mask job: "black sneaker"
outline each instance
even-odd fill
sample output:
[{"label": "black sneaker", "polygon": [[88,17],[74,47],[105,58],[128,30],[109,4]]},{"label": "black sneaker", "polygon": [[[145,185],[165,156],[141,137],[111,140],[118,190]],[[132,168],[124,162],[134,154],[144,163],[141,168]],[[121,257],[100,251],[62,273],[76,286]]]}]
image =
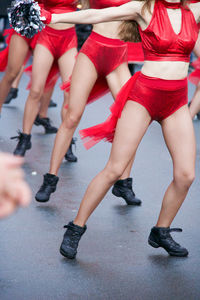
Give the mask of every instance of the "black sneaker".
[{"label": "black sneaker", "polygon": [[11,86],[11,88],[4,103],[4,104],[8,104],[12,101],[10,100],[17,98],[18,94],[18,88],[12,88]]},{"label": "black sneaker", "polygon": [[77,138],[73,138],[70,145],[68,150],[66,154],[65,155],[65,159],[69,162],[77,162],[78,158],[74,155],[72,150],[72,146],[75,145],[76,139]]},{"label": "black sneaker", "polygon": [[38,126],[42,125],[44,127],[46,135],[47,134],[52,134],[57,133],[58,129],[55,127],[51,125],[51,120],[48,118],[41,118],[38,114],[34,122],[35,125]]},{"label": "black sneaker", "polygon": [[35,197],[36,201],[41,202],[45,202],[49,201],[51,193],[54,193],[56,191],[56,187],[59,179],[60,178],[52,174],[47,173],[47,174],[44,175],[44,178],[43,183],[38,192],[37,192]]},{"label": "black sneaker", "polygon": [[57,103],[56,103],[51,99],[48,107],[57,107]]},{"label": "black sneaker", "polygon": [[136,197],[134,192],[132,188],[132,178],[128,178],[123,180],[118,180],[114,185],[112,189],[112,194],[113,194],[118,197],[122,197],[126,202],[129,205],[141,205],[142,201]]},{"label": "black sneaker", "polygon": [[149,245],[150,245],[155,248],[163,247],[171,256],[184,257],[189,255],[188,250],[179,245],[178,243],[174,241],[170,233],[171,232],[182,232],[182,229],[178,228],[171,228],[157,227],[153,227],[149,236],[148,241]]},{"label": "black sneaker", "polygon": [[85,232],[87,228],[86,225],[83,227],[76,225],[72,222],[69,222],[69,224],[64,226],[64,228],[68,228],[67,229],[65,233],[64,236],[62,243],[60,247],[60,253],[65,257],[70,258],[68,259],[73,259],[76,257],[78,245],[80,240],[82,236]]},{"label": "black sneaker", "polygon": [[31,135],[25,134],[19,131],[18,132],[18,136],[12,137],[10,138],[13,139],[17,139],[19,140],[15,150],[14,150],[13,154],[16,155],[20,156],[24,156],[27,150],[31,149],[32,146],[31,141]]},{"label": "black sneaker", "polygon": [[198,120],[200,120],[200,113],[199,111],[196,115]]}]

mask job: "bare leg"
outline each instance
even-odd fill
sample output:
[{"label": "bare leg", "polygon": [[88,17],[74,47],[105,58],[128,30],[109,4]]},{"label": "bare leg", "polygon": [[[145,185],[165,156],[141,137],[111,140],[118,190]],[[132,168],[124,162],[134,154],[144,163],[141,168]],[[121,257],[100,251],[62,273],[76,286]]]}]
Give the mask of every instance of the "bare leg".
[{"label": "bare leg", "polygon": [[[124,84],[131,78],[131,74],[128,67],[127,63],[123,63],[115,70],[108,75],[106,79],[107,79],[108,85],[114,99],[115,99],[118,93]],[[135,157],[133,157],[129,163],[127,167],[124,172],[120,178],[121,180],[129,178],[130,176],[131,171],[132,167]]]},{"label": "bare leg", "polygon": [[171,116],[162,122],[162,129],[166,144],[172,157],[174,170],[173,175],[173,180],[165,193],[159,218],[157,222],[157,227],[169,227],[181,206],[194,179],[195,172],[196,145],[195,140],[194,131],[189,111],[187,106],[184,106],[176,112]]},{"label": "bare leg", "polygon": [[42,96],[40,101],[41,103],[39,111],[39,115],[41,118],[45,118],[47,117],[47,113],[49,105],[54,89],[54,87],[47,91],[44,91],[44,92]]},{"label": "bare leg", "polygon": [[132,158],[135,154],[139,144],[147,129],[150,123],[151,119],[148,113],[144,107],[135,102],[128,101],[122,113],[122,115],[118,122],[110,156],[109,160],[104,170],[99,173],[92,181],[89,185],[87,190],[81,203],[77,216],[74,221],[74,224],[81,226],[84,226],[87,220],[92,213],[102,200],[105,195],[109,189],[113,184],[123,173]]},{"label": "bare leg", "polygon": [[19,73],[21,68],[28,53],[28,49],[29,49],[28,45],[25,40],[21,37],[17,35],[13,35],[10,42],[8,59],[8,63],[7,68],[5,74],[0,83],[0,112],[2,107],[2,106],[5,101],[8,94],[10,90],[12,83]]},{"label": "bare leg", "polygon": [[[70,91],[69,107],[62,123],[57,133],[52,154],[49,173],[57,175],[60,166],[64,156],[71,142],[74,132],[78,125],[85,108],[89,94],[97,78],[97,73],[95,68],[91,61],[84,54],[80,53],[77,59],[75,67],[72,74],[71,88]],[[89,70],[86,73],[85,70]]]},{"label": "bare leg", "polygon": [[[74,48],[66,52],[58,61],[59,68],[62,80],[62,82],[64,82],[68,81],[72,73],[75,63],[75,58],[77,54],[77,50],[78,49]],[[63,121],[67,111],[65,107],[69,102],[69,94],[65,92],[64,93],[64,99],[61,112],[61,120]]]},{"label": "bare leg", "polygon": [[32,84],[28,98],[26,102],[24,114],[23,127],[23,133],[28,134],[30,134],[32,129],[33,124],[37,115],[39,111],[40,104],[40,100],[42,95],[46,80],[53,62],[53,57],[49,50],[47,49],[43,46],[39,44],[37,44],[34,53],[33,61],[32,80]]},{"label": "bare leg", "polygon": [[12,84],[12,88],[18,88],[19,84],[20,81],[24,71],[24,64],[21,68],[20,72],[19,73],[15,79]]}]

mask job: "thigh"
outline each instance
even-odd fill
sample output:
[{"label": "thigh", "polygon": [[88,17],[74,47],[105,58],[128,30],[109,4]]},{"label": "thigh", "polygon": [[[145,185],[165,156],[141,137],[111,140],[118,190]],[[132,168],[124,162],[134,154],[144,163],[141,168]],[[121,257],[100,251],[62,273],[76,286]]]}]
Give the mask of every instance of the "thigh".
[{"label": "thigh", "polygon": [[88,99],[90,93],[96,81],[98,75],[96,70],[93,64],[87,56],[81,53],[78,56],[72,75],[70,91],[69,102],[69,111],[78,111],[76,112],[82,113],[83,112]]},{"label": "thigh", "polygon": [[48,49],[42,45],[38,44],[37,44],[35,49],[34,52],[33,58],[32,77],[32,88],[44,88],[46,81],[47,78],[54,60],[54,59],[52,55]]},{"label": "thigh", "polygon": [[113,165],[118,165],[121,171],[123,172],[132,158],[135,154],[138,146],[148,127],[151,121],[151,118],[148,113],[144,107],[137,103],[132,101],[128,101],[125,106],[120,119],[118,121],[114,138],[111,152],[110,159],[108,165],[110,162],[113,168]]},{"label": "thigh", "polygon": [[76,48],[72,48],[65,53],[59,58],[58,63],[59,68],[62,80],[63,82],[68,81],[71,75],[75,64],[77,52],[77,50]]},{"label": "thigh", "polygon": [[174,170],[178,169],[179,170],[187,170],[194,171],[195,167],[196,151],[196,144],[194,130],[190,113],[187,105],[185,105],[172,115],[166,119],[161,123],[162,127],[163,135],[167,146],[173,160]]},{"label": "thigh", "polygon": [[124,63],[119,66],[106,77],[108,85],[114,99],[116,98],[116,96],[124,84],[131,78],[131,74],[127,63]]},{"label": "thigh", "polygon": [[29,49],[29,47],[27,43],[22,37],[15,34],[11,37],[10,45],[9,45],[8,64],[7,68],[9,71],[13,70],[17,73],[19,72],[27,56]]}]

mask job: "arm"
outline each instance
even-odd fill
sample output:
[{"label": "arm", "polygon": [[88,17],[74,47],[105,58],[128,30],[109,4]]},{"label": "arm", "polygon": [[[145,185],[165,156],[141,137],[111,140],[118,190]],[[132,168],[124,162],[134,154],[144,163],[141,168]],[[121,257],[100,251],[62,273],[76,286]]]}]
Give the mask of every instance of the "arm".
[{"label": "arm", "polygon": [[196,21],[198,24],[200,21],[200,2],[195,1],[197,2],[196,3],[194,2],[188,5],[190,9],[193,13]]},{"label": "arm", "polygon": [[94,24],[113,21],[133,20],[137,20],[138,16],[141,14],[141,10],[143,5],[143,1],[132,1],[130,2],[125,4],[118,7],[113,7],[102,9],[90,9],[82,11],[69,13],[59,14],[53,14],[52,17],[51,23],[61,23],[84,24]]}]

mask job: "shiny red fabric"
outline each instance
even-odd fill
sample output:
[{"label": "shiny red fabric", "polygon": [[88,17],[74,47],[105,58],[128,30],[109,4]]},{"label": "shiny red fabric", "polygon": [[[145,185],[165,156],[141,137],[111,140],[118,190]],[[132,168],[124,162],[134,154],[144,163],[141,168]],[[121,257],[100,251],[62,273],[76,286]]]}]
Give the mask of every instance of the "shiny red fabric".
[{"label": "shiny red fabric", "polygon": [[181,107],[187,104],[188,87],[186,78],[182,80],[166,80],[145,76],[141,72],[137,72],[123,87],[120,91],[114,103],[111,107],[111,114],[104,123],[91,127],[80,131],[80,135],[84,142],[84,146],[88,149],[102,140],[112,142],[113,140],[118,119],[121,117],[121,114],[125,105],[128,100],[134,101],[145,107],[153,120],[161,121],[171,115]]},{"label": "shiny red fabric", "polygon": [[143,53],[142,43],[139,43],[127,42],[128,48],[128,62],[143,62],[144,60],[144,51]]},{"label": "shiny red fabric", "polygon": [[0,52],[0,72],[4,72],[7,66],[8,61],[9,47],[11,39],[13,35],[17,35],[21,37],[21,38],[25,40],[29,47],[30,51],[30,53],[28,54],[26,59],[24,63],[25,65],[28,60],[30,56],[32,51],[33,51],[35,47],[40,33],[36,34],[33,38],[29,39],[26,37],[19,34],[13,29],[6,29],[3,34],[4,36],[8,36],[6,38],[6,42],[7,46],[4,50]]},{"label": "shiny red fabric", "polygon": [[124,4],[130,1],[131,0],[90,0],[90,7],[94,9],[101,9],[109,7],[116,7]]},{"label": "shiny red fabric", "polygon": [[42,1],[45,9],[51,13],[59,14],[64,13],[76,11],[78,2],[77,0],[44,0]]},{"label": "shiny red fabric", "polygon": [[112,39],[108,38],[96,33],[97,32],[92,32],[91,34],[84,44],[80,51],[80,53],[84,54],[91,60],[95,67],[97,71],[98,75],[103,76],[105,77],[120,65],[125,62],[127,62],[127,44],[122,41],[118,39]]},{"label": "shiny red fabric", "polygon": [[192,12],[187,8],[181,7],[182,17],[182,24],[181,29],[179,34],[176,34],[173,29],[165,6],[161,0],[156,0],[153,13],[149,26],[143,31],[139,27],[143,47],[145,60],[156,61],[180,61],[189,62],[190,58],[190,54],[196,42],[198,35],[198,27]]},{"label": "shiny red fabric", "polygon": [[51,53],[55,59],[59,59],[64,53],[73,48],[77,48],[77,39],[76,32],[74,27],[67,29],[62,30],[54,29],[48,26],[46,26],[42,31],[38,39],[37,43],[42,45],[48,49]]},{"label": "shiny red fabric", "polygon": [[[111,39],[98,34],[93,31],[90,36],[86,41],[81,49],[79,53],[85,54],[91,61],[94,65],[98,74],[98,78],[89,96],[87,104],[91,103],[104,96],[109,90],[105,77],[114,70],[120,65],[125,62],[127,62],[127,45],[122,41],[118,39]],[[61,85],[61,89],[69,93],[71,81],[70,80]]]}]

